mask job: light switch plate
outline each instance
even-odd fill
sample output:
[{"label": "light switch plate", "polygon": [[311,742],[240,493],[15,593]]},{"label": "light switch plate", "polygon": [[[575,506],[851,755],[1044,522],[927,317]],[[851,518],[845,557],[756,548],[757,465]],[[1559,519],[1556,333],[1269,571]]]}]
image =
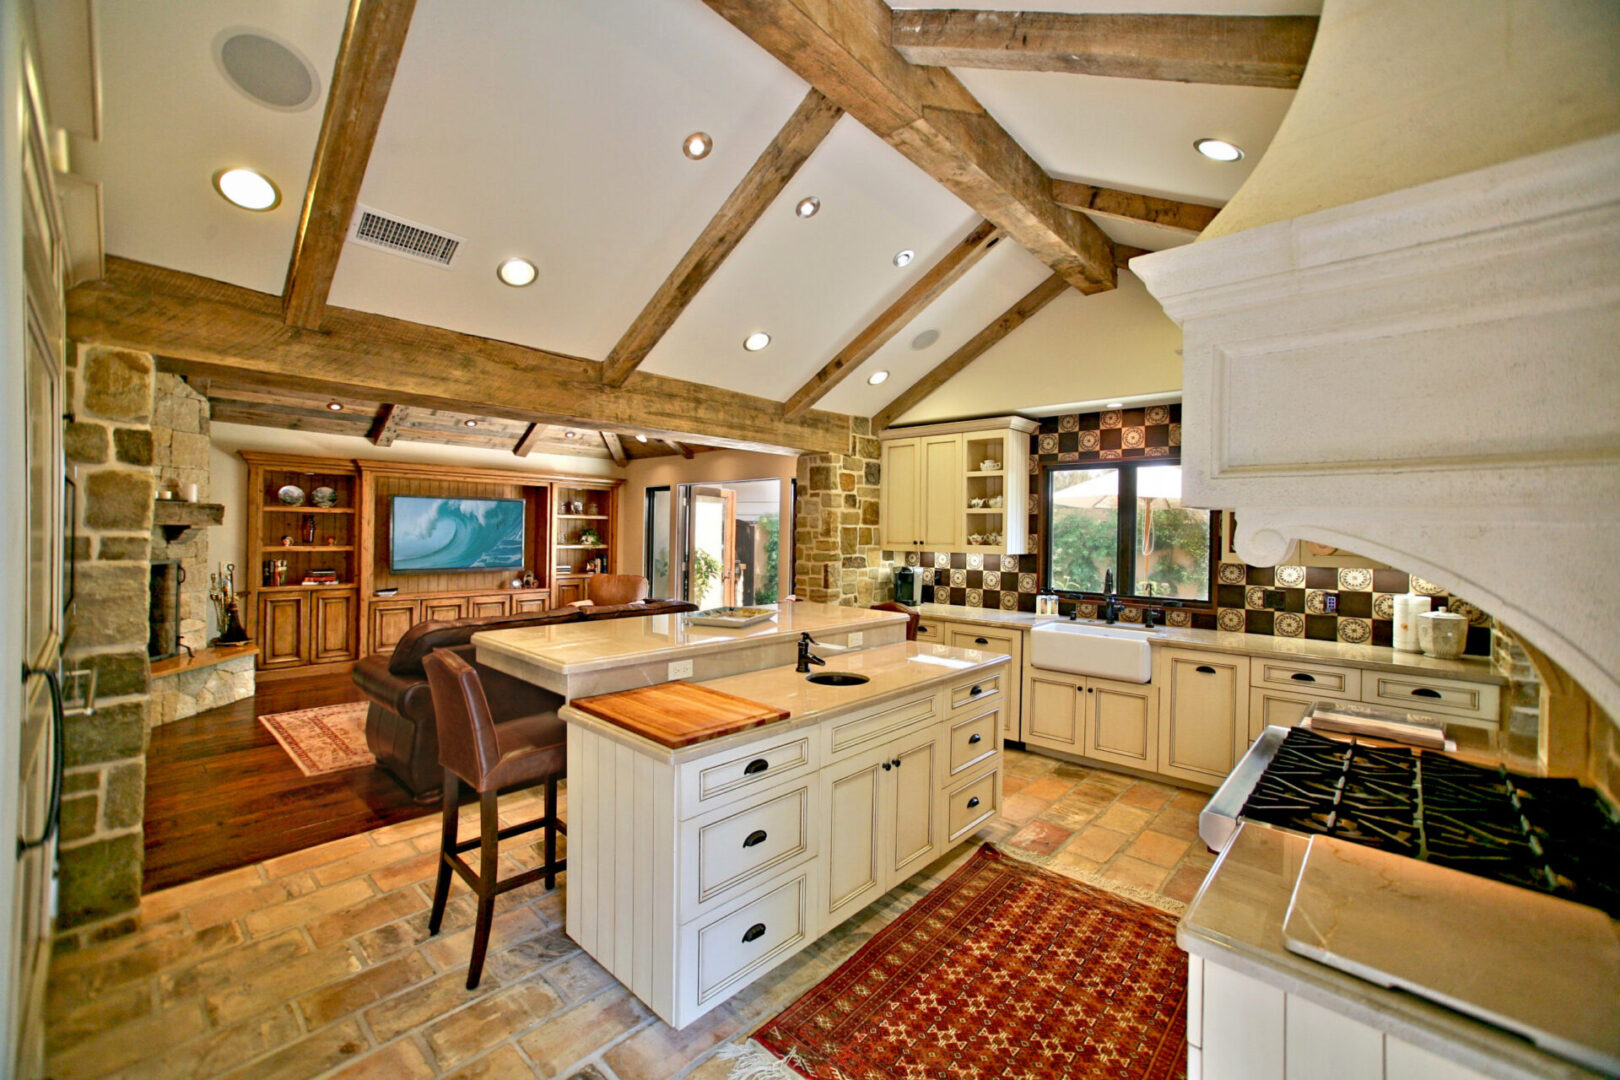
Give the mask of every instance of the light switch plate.
[{"label": "light switch plate", "polygon": [[668,680],[674,680],[693,677],[694,672],[694,660],[688,659],[668,663]]},{"label": "light switch plate", "polygon": [[864,632],[851,632],[847,638],[847,646],[852,647],[858,647],[862,645],[864,641]]}]

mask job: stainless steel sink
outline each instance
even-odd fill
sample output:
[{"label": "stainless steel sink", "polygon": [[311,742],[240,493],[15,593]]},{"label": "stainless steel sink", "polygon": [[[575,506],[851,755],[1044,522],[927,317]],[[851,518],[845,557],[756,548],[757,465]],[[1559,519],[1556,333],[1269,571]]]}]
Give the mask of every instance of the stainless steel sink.
[{"label": "stainless steel sink", "polygon": [[1153,631],[1102,624],[1052,622],[1039,624],[1031,630],[1031,663],[1038,668],[1144,684],[1151,680],[1151,644],[1156,635]]},{"label": "stainless steel sink", "polygon": [[821,685],[836,686],[851,686],[864,684],[870,681],[869,677],[857,674],[841,672],[810,673],[807,677],[807,681]]}]

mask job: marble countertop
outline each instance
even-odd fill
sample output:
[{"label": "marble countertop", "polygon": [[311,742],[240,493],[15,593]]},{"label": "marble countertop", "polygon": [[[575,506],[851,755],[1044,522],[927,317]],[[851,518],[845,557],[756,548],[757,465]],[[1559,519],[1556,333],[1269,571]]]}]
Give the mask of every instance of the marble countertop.
[{"label": "marble countertop", "polygon": [[1005,655],[927,643],[907,642],[826,655],[826,666],[813,668],[812,673],[843,672],[865,675],[871,681],[855,686],[831,686],[813,683],[791,665],[736,674],[697,684],[755,702],[789,711],[789,718],[674,751],[628,732],[607,721],[566,705],[559,713],[567,722],[584,724],[662,760],[677,762],[711,753],[716,749],[808,726],[834,716],[993,669],[1009,662]]},{"label": "marble countertop", "polygon": [[[1150,632],[1154,645],[1184,646],[1219,652],[1345,664],[1367,669],[1426,675],[1501,685],[1507,681],[1486,657],[1471,657],[1449,660],[1377,646],[1185,628],[1160,627]],[[924,619],[931,618],[991,627],[1029,629],[1041,623],[1060,621],[1054,616],[930,603],[917,605]],[[1096,620],[1079,620],[1083,624],[1102,625]]]},{"label": "marble countertop", "polygon": [[801,633],[840,635],[904,622],[904,614],[820,603],[794,602],[775,605],[779,611],[772,619],[739,629],[691,625],[684,613],[549,624],[477,633],[470,638],[483,660],[487,651],[561,675],[571,675],[614,668],[633,663],[658,662],[796,640]]},{"label": "marble countertop", "polygon": [[[1309,1000],[1492,1077],[1590,1078],[1597,1075],[1539,1050],[1522,1038],[1407,993],[1387,989],[1288,951],[1282,931],[1310,837],[1245,822],[1216,863],[1178,926],[1178,943],[1190,953]],[[1457,965],[1474,963],[1473,926],[1441,919],[1420,929],[1433,948],[1453,956]],[[1531,972],[1500,971],[1499,977],[1509,983],[1535,984]],[[1378,905],[1378,896],[1348,896],[1349,903]]]}]

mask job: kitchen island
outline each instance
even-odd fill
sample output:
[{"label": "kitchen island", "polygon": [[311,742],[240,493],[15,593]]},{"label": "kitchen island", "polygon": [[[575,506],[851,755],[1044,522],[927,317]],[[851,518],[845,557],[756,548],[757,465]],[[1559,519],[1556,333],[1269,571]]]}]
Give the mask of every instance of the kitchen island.
[{"label": "kitchen island", "polygon": [[568,724],[569,828],[566,932],[661,1018],[677,1029],[689,1024],[915,873],[999,810],[1002,786],[999,715],[1007,674],[1004,655],[900,642],[843,654],[823,669],[867,678],[857,685],[821,686],[787,666],[731,676],[698,685],[790,714],[785,719],[676,748],[610,720],[618,694],[593,698],[560,710]]}]

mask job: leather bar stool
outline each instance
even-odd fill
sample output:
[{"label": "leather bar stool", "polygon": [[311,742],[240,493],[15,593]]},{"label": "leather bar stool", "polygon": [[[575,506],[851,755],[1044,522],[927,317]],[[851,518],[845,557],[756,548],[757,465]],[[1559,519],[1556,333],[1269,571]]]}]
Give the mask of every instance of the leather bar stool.
[{"label": "leather bar stool", "polygon": [[[557,783],[566,776],[566,727],[554,711],[495,723],[476,668],[450,650],[441,648],[423,660],[434,706],[440,761],[445,769],[440,857],[429,927],[430,936],[439,933],[453,871],[462,877],[477,897],[477,919],[466,988],[476,988],[486,956],[495,896],[543,878],[549,891],[567,863],[556,858],[556,836],[567,832],[557,813]],[[545,827],[545,863],[503,880],[497,879],[498,841]],[[497,792],[545,784],[545,813],[541,818],[501,829],[498,822]],[[458,795],[463,780],[480,795],[480,836],[458,842]],[[479,869],[475,873],[460,853],[479,849]]]},{"label": "leather bar stool", "polygon": [[871,610],[897,612],[906,614],[908,618],[906,637],[907,641],[916,641],[920,619],[920,614],[919,610],[895,601],[885,601],[871,606]]}]

